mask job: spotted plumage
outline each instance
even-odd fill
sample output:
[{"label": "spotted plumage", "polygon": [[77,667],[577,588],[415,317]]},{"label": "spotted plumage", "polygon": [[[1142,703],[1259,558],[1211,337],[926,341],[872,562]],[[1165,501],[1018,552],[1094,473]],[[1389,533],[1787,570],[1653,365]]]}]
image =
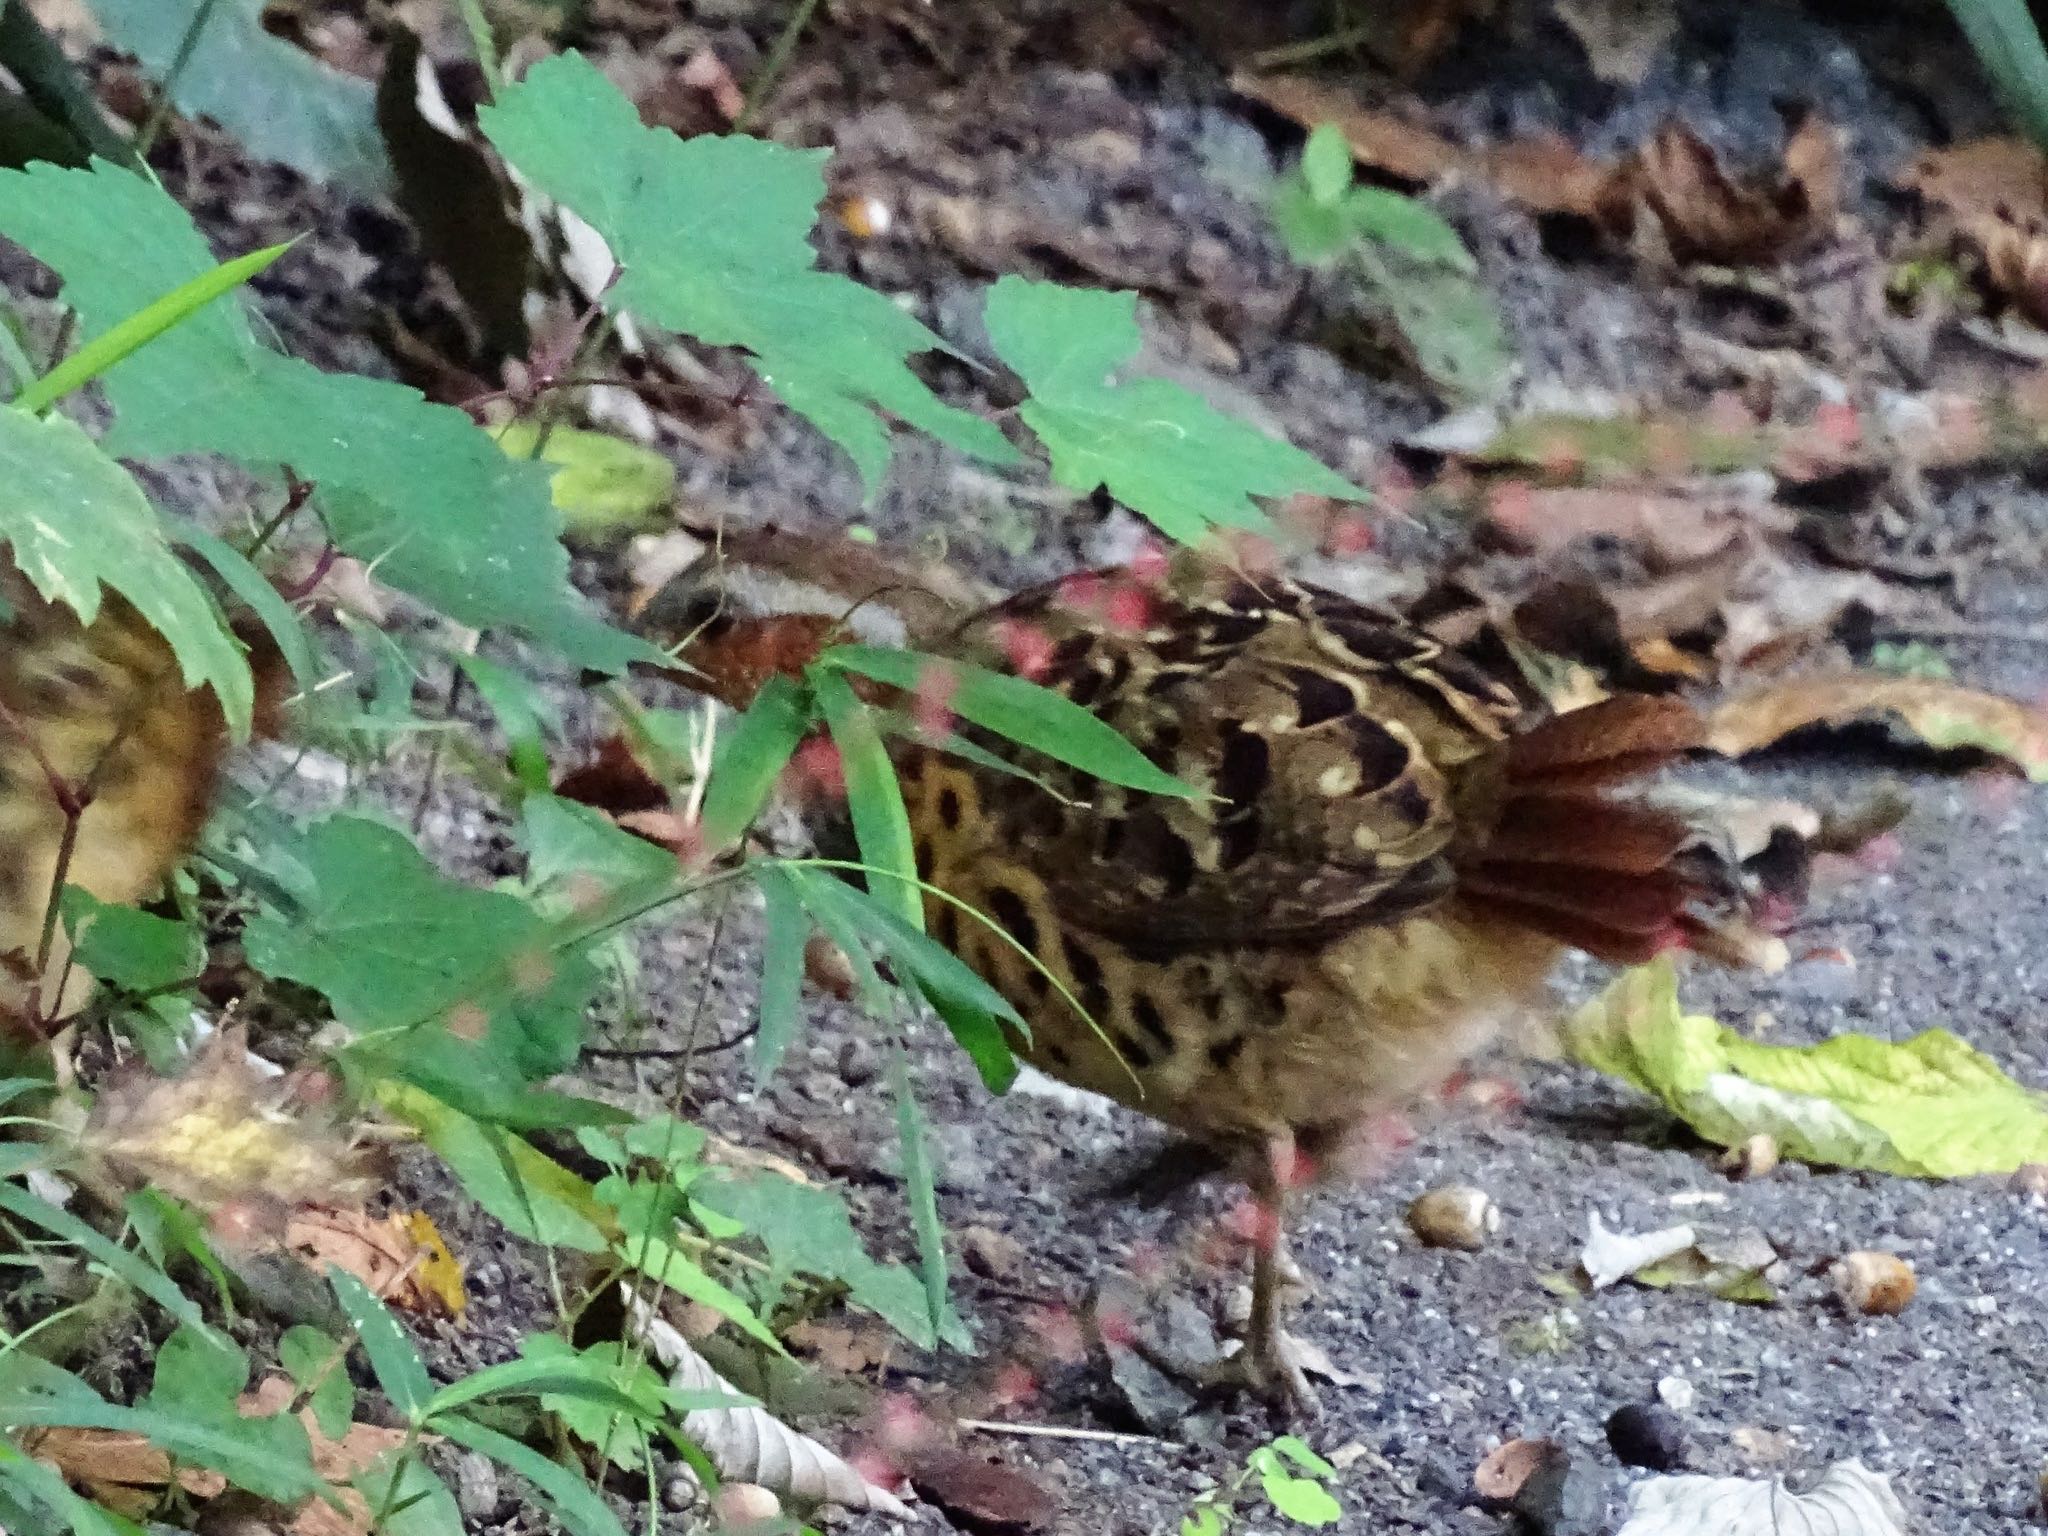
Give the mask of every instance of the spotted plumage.
[{"label": "spotted plumage", "polygon": [[[208,810],[224,747],[222,718],[210,694],[186,689],[167,645],[127,604],[109,593],[94,625],[84,626],[70,608],[42,600],[17,572],[0,560],[0,1015],[27,1015],[60,1016],[82,997],[87,982],[72,974],[61,996],[38,972],[48,902],[65,835],[66,819],[51,777],[88,799],[66,867],[66,880],[109,902],[131,902],[152,893],[190,846]],[[66,974],[61,936],[52,950],[51,975]]]},{"label": "spotted plumage", "polygon": [[[928,928],[1002,992],[1029,1024],[1017,1050],[1046,1073],[1114,1098],[1217,1148],[1327,1147],[1437,1084],[1534,999],[1567,946],[1630,961],[1711,932],[1723,891],[1683,821],[1615,789],[1699,742],[1699,720],[1673,700],[1623,697],[1553,720],[1464,656],[1396,616],[1280,576],[1251,576],[1189,553],[1156,575],[1099,571],[1028,591],[944,624],[906,623],[907,637],[934,654],[1027,674],[1115,727],[1155,764],[1199,791],[1189,799],[1129,791],[963,726],[979,747],[1016,757],[1022,777],[906,739],[896,750],[920,871],[952,900],[927,899]],[[765,619],[734,614],[724,564],[781,552],[773,537],[738,540],[687,576],[667,606],[695,620],[688,657],[710,681],[758,674],[726,659],[758,656]],[[1300,1373],[1275,1365],[1275,1338],[1254,1339],[1255,1363],[1300,1397]],[[1276,1331],[1270,1255],[1254,1274],[1262,1326]],[[812,613],[845,612],[871,593],[825,598]],[[1002,933],[960,916],[955,901],[984,912]]]}]

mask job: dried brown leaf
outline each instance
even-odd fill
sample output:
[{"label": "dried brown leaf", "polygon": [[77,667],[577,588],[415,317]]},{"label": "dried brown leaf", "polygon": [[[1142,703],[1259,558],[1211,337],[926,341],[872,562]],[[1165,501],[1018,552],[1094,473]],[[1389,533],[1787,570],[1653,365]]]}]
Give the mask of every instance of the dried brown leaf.
[{"label": "dried brown leaf", "polygon": [[1841,145],[1835,130],[1816,114],[1808,114],[1789,136],[1780,166],[1768,172],[1738,178],[1727,171],[1715,150],[1682,121],[1667,121],[1648,142],[1614,168],[1599,198],[1598,219],[1614,238],[1659,245],[1676,260],[1734,264],[1768,263],[1790,257],[1815,244],[1833,229],[1842,203]]},{"label": "dried brown leaf", "polygon": [[462,1271],[429,1218],[419,1212],[373,1217],[361,1209],[307,1206],[293,1212],[286,1223],[285,1246],[318,1274],[331,1263],[356,1276],[389,1303],[415,1313],[460,1316],[466,1305]]},{"label": "dried brown leaf", "polygon": [[945,1512],[959,1528],[992,1536],[1011,1536],[1051,1529],[1059,1510],[1056,1502],[1043,1487],[1011,1467],[950,1447],[938,1447],[915,1456],[910,1469],[911,1482],[921,1496]]},{"label": "dried brown leaf", "polygon": [[1566,1455],[1563,1449],[1556,1441],[1546,1438],[1523,1437],[1509,1440],[1486,1455],[1474,1471],[1474,1488],[1482,1499],[1504,1503],[1511,1500],[1538,1470]]},{"label": "dried brown leaf", "polygon": [[1919,740],[1934,748],[1977,748],[2008,759],[2035,781],[2048,780],[2048,713],[2006,697],[1940,680],[1861,670],[1792,679],[1743,693],[1723,703],[1709,718],[1708,746],[1728,756],[1744,756],[1809,725],[1841,725],[1874,718],[1901,725]]}]

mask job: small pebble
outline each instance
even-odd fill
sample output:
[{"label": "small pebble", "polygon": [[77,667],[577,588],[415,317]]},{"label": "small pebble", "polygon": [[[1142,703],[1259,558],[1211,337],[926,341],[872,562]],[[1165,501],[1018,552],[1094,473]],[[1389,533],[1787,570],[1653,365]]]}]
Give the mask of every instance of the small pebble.
[{"label": "small pebble", "polygon": [[1827,1277],[1837,1299],[1847,1311],[1861,1315],[1886,1316],[1899,1314],[1912,1299],[1918,1287],[1911,1265],[1894,1254],[1870,1250],[1847,1253],[1830,1266]]},{"label": "small pebble", "polygon": [[1407,1213],[1408,1223],[1415,1236],[1428,1246],[1477,1251],[1501,1228],[1501,1212],[1484,1191],[1465,1185],[1448,1185],[1429,1190],[1412,1202]]},{"label": "small pebble", "polygon": [[1684,1429],[1677,1416],[1667,1408],[1653,1404],[1628,1404],[1616,1410],[1608,1419],[1605,1426],[1607,1440],[1617,1459],[1627,1466],[1667,1472],[1684,1467],[1687,1457]]},{"label": "small pebble", "polygon": [[772,1490],[758,1484],[736,1482],[725,1484],[713,1500],[712,1509],[718,1526],[738,1528],[774,1520],[781,1512],[780,1500]]},{"label": "small pebble", "polygon": [[1696,1399],[1696,1389],[1688,1379],[1679,1375],[1671,1375],[1660,1379],[1656,1385],[1656,1393],[1659,1400],[1675,1413],[1684,1413],[1690,1410]]},{"label": "small pebble", "polygon": [[1767,1176],[1777,1169],[1780,1161],[1780,1151],[1776,1139],[1768,1133],[1758,1133],[1724,1152],[1719,1161],[1722,1169],[1738,1179],[1755,1179]]}]

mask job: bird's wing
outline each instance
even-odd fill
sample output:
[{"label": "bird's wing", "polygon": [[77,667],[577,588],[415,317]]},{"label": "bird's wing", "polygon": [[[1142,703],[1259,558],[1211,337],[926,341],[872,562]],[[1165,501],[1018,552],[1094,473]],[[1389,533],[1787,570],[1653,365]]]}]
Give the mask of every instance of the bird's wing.
[{"label": "bird's wing", "polygon": [[977,617],[957,639],[966,654],[1014,651],[1018,627],[1034,627],[1049,650],[1039,680],[1118,728],[1156,764],[1202,792],[1192,801],[1122,790],[1035,755],[1027,765],[1070,802],[1032,790],[993,797],[994,837],[1035,869],[1063,918],[1139,952],[1162,954],[1243,944],[1317,944],[1358,925],[1391,920],[1440,900],[1452,887],[1455,848],[1487,815],[1487,787],[1505,761],[1504,740],[1523,709],[1506,687],[1397,617],[1299,583],[1189,564],[1153,587],[1108,574],[1029,591]]}]

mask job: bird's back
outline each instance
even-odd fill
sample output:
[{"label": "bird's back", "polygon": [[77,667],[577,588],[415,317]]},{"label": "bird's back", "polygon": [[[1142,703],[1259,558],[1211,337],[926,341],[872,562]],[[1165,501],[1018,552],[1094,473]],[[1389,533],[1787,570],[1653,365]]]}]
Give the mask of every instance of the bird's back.
[{"label": "bird's back", "polygon": [[1033,1026],[1026,1056],[1049,1073],[1111,1095],[1198,1136],[1235,1139],[1334,1126],[1400,1103],[1445,1076],[1534,995],[1567,943],[1630,959],[1673,941],[1693,885],[1671,866],[1685,835],[1676,819],[1609,797],[1607,778],[1635,773],[1688,744],[1683,707],[1647,700],[1566,731],[1531,714],[1506,686],[1400,619],[1311,587],[1188,561],[1158,582],[1105,572],[1026,593],[969,620],[945,647],[966,658],[1025,671],[1117,727],[1156,763],[1202,792],[1190,800],[1124,791],[1032,753],[1023,763],[1047,788],[926,749],[901,758],[919,859],[929,881],[992,917],[1014,944],[935,898],[926,911],[931,928],[1007,995]]}]

